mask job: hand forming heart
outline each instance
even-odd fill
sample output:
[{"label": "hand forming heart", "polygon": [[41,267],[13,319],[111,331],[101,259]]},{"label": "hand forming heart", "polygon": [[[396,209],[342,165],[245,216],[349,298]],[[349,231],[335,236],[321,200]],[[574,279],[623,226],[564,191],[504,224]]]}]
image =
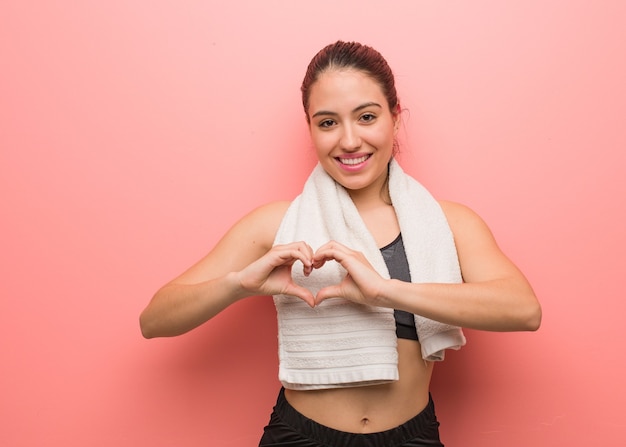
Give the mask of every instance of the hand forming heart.
[{"label": "hand forming heart", "polygon": [[[310,306],[314,307],[329,298],[341,297],[360,304],[376,304],[380,296],[380,291],[385,281],[373,268],[363,254],[334,241],[330,241],[322,246],[314,253],[311,247],[304,242],[296,242],[288,244],[275,246],[262,257],[251,264],[239,273],[239,280],[242,287],[253,294],[271,295],[282,294],[299,297]],[[340,263],[347,273],[340,283],[322,288],[315,296],[307,289],[292,282],[291,269],[296,261],[302,262],[304,275],[309,276],[313,270],[321,268],[326,262],[333,261]]]}]

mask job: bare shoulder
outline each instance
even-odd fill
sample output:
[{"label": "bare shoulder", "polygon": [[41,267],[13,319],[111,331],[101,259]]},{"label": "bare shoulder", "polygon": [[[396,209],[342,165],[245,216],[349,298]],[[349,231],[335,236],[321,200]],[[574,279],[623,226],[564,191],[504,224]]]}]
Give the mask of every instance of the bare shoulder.
[{"label": "bare shoulder", "polygon": [[215,248],[218,249],[222,245],[226,245],[230,248],[238,247],[241,250],[247,247],[252,248],[256,246],[263,253],[270,249],[272,245],[281,222],[290,204],[288,201],[278,201],[263,205],[253,210],[240,219],[225,235]]},{"label": "bare shoulder", "polygon": [[492,233],[485,221],[473,210],[467,206],[459,203],[448,201],[438,201],[445,215],[449,225],[455,237],[456,243],[463,242],[467,238],[469,243],[470,241],[486,243],[488,242],[495,243]]},{"label": "bare shoulder", "polygon": [[269,245],[271,246],[279,226],[291,202],[287,201],[277,201],[265,204],[253,210],[236,223],[233,229],[248,231],[254,234],[258,234],[270,239]]},{"label": "bare shoulder", "polygon": [[178,283],[196,283],[220,276],[230,272],[240,270],[263,255],[272,247],[277,231],[290,203],[289,201],[277,201],[260,206],[247,214],[235,223],[209,252],[205,257],[171,282]]},{"label": "bare shoulder", "polygon": [[440,200],[439,203],[451,227],[463,224],[473,223],[486,225],[480,216],[470,208],[465,205],[456,202]]},{"label": "bare shoulder", "polygon": [[[255,209],[245,216],[234,226],[232,231],[237,239],[241,242],[245,241],[252,244],[259,245],[264,254],[268,250],[272,247],[277,232],[283,218],[290,204],[288,201],[278,201],[263,205]],[[227,233],[227,237],[232,236]]]},{"label": "bare shoulder", "polygon": [[480,281],[499,276],[518,274],[517,269],[500,249],[490,229],[483,219],[469,207],[458,203],[446,201],[439,201],[452,231],[463,275],[466,282]]}]

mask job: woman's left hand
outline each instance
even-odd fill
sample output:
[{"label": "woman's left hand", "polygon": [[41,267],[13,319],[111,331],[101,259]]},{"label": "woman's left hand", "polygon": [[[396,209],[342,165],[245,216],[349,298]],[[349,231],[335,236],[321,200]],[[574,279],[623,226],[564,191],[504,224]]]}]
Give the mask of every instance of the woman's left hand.
[{"label": "woman's left hand", "polygon": [[315,297],[315,305],[319,305],[323,301],[329,298],[341,297],[356,303],[372,305],[380,305],[380,291],[387,280],[379,275],[362,253],[351,249],[335,241],[330,241],[319,248],[313,258],[313,269],[321,268],[327,261],[336,261],[348,272],[340,283],[322,288]]}]

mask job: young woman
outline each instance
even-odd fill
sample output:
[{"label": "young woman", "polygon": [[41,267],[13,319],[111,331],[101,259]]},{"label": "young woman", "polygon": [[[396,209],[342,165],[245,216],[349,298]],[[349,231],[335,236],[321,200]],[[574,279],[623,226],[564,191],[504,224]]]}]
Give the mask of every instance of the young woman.
[{"label": "young woman", "polygon": [[378,51],[357,43],[336,42],[321,50],[311,61],[301,87],[304,109],[319,163],[297,201],[272,203],[256,209],[235,224],[204,259],[158,290],[140,317],[141,329],[146,338],[180,335],[200,325],[236,301],[256,295],[274,295],[279,318],[280,378],[283,386],[260,446],[440,446],[438,424],[428,389],[434,360],[442,360],[444,348],[458,348],[465,342],[459,327],[496,331],[522,331],[539,329],[542,309],[525,277],[498,247],[487,226],[474,212],[460,204],[434,201],[419,184],[402,172],[394,158],[401,111],[391,70]]}]

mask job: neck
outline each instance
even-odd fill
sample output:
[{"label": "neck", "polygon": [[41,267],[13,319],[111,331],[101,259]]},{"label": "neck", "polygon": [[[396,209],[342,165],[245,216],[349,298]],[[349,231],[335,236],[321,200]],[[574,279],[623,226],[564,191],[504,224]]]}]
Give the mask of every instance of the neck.
[{"label": "neck", "polygon": [[366,188],[357,190],[347,190],[347,191],[358,210],[362,211],[383,206],[390,206],[391,202],[389,194],[388,183],[388,176],[384,176],[381,181],[377,181],[373,184]]}]

